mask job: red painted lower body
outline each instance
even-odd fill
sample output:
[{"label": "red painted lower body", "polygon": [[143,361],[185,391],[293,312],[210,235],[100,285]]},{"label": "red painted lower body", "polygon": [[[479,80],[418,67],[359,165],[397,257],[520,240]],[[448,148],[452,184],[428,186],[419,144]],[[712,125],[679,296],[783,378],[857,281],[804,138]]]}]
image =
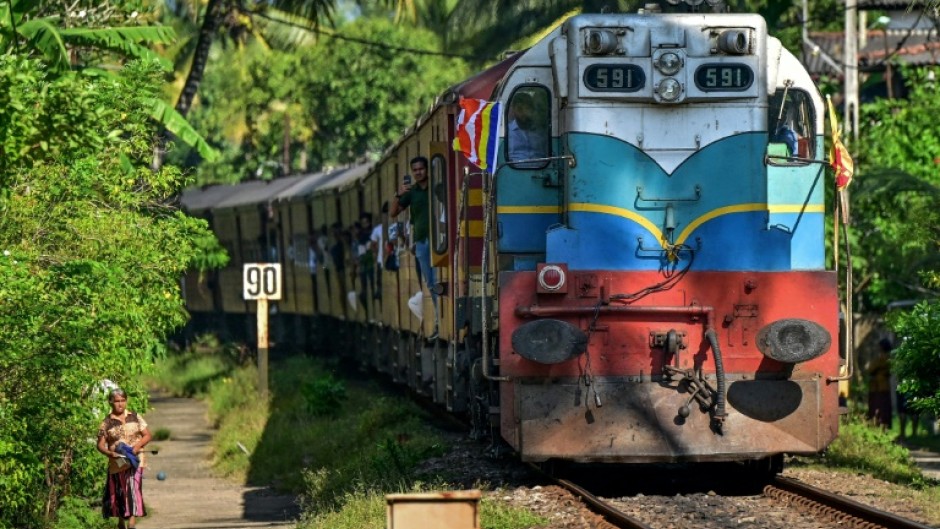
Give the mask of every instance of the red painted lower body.
[{"label": "red painted lower body", "polygon": [[[510,379],[501,383],[501,434],[527,460],[539,461],[554,458],[583,461],[649,462],[754,459],[778,453],[813,453],[822,450],[836,436],[838,423],[838,387],[826,378],[838,375],[841,363],[838,345],[838,300],[835,274],[827,272],[690,272],[669,290],[649,294],[629,304],[615,302],[617,294],[633,294],[663,280],[656,272],[570,271],[565,294],[536,294],[536,272],[504,272],[500,274],[499,316],[500,374]],[[590,334],[587,352],[565,362],[547,365],[526,359],[512,351],[512,331],[539,316],[563,320]],[[792,318],[810,320],[822,326],[831,336],[831,347],[819,357],[802,363],[784,364],[765,357],[756,346],[757,331],[775,321]],[[712,389],[717,385],[714,354],[704,334],[709,327],[716,331],[725,373],[727,417],[722,428],[716,428],[712,410],[701,410],[693,400],[687,418],[678,412],[690,399],[689,390],[678,379],[664,376],[663,365],[699,370]],[[667,353],[654,339],[672,330],[685,338],[676,354]]]}]

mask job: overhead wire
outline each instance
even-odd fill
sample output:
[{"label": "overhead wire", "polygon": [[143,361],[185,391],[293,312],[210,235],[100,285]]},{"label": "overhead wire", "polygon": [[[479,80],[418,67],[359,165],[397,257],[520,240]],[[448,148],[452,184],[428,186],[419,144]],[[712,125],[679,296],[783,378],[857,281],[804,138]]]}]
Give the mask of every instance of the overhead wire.
[{"label": "overhead wire", "polygon": [[323,36],[355,43],[388,51],[393,51],[420,55],[458,58],[475,61],[484,61],[491,58],[464,54],[446,52],[392,45],[382,42],[346,35],[333,30],[324,29],[318,25],[310,26],[271,16],[260,11],[247,10],[246,13],[276,23],[303,30]]}]

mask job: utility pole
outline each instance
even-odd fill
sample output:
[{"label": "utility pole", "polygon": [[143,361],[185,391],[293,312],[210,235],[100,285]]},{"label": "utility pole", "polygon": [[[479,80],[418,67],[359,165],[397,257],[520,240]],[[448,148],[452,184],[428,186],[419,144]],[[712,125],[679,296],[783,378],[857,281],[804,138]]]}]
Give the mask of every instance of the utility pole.
[{"label": "utility pole", "polygon": [[808,33],[808,0],[802,0],[802,11],[801,28],[802,30],[801,39],[802,60],[803,64],[807,64],[807,43],[809,42]]},{"label": "utility pole", "polygon": [[844,79],[844,133],[843,138],[848,139],[850,132],[853,142],[853,147],[857,148],[859,118],[858,117],[859,98],[858,87],[858,9],[857,0],[846,0],[845,7],[845,36],[843,65]]}]

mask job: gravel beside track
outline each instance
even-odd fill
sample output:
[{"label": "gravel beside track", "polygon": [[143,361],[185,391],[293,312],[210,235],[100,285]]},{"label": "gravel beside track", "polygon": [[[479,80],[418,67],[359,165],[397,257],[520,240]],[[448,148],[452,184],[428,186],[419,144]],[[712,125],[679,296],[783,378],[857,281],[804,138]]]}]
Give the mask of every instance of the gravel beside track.
[{"label": "gravel beside track", "polygon": [[[446,437],[452,448],[448,454],[425,463],[421,470],[429,474],[443,474],[455,488],[470,488],[482,485],[493,490],[485,494],[528,509],[545,516],[551,522],[539,529],[604,529],[610,527],[597,515],[588,510],[576,497],[560,487],[547,484],[544,477],[508,456],[494,459],[484,443],[470,440],[458,433],[447,433]],[[741,527],[752,529],[843,529],[840,524],[819,519],[788,508],[761,494],[759,490],[744,494],[722,495],[713,491],[703,490],[678,494],[630,494],[607,499],[630,515],[656,528],[724,529]],[[927,525],[940,527],[940,506],[930,506],[910,488],[885,482],[864,474],[841,471],[812,469],[790,463],[783,475]]]}]

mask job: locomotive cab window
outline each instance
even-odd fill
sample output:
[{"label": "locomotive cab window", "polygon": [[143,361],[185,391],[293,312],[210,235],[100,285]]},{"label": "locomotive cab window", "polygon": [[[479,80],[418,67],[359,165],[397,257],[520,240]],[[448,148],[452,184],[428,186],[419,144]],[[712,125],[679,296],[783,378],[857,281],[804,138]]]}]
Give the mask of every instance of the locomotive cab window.
[{"label": "locomotive cab window", "polygon": [[768,112],[768,133],[769,137],[768,152],[772,164],[784,164],[792,163],[776,157],[791,157],[807,159],[813,159],[815,155],[815,116],[811,98],[805,91],[781,88],[771,97]]},{"label": "locomotive cab window", "polygon": [[446,162],[444,157],[440,155],[434,155],[430,161],[431,213],[432,240],[434,252],[438,254],[445,254],[447,250],[447,216],[447,189],[445,176],[446,172]]},{"label": "locomotive cab window", "polygon": [[507,159],[511,166],[518,169],[537,169],[545,167],[548,161],[531,161],[550,157],[550,102],[549,92],[546,87],[529,85],[518,88],[510,98],[506,117],[507,129]]}]

